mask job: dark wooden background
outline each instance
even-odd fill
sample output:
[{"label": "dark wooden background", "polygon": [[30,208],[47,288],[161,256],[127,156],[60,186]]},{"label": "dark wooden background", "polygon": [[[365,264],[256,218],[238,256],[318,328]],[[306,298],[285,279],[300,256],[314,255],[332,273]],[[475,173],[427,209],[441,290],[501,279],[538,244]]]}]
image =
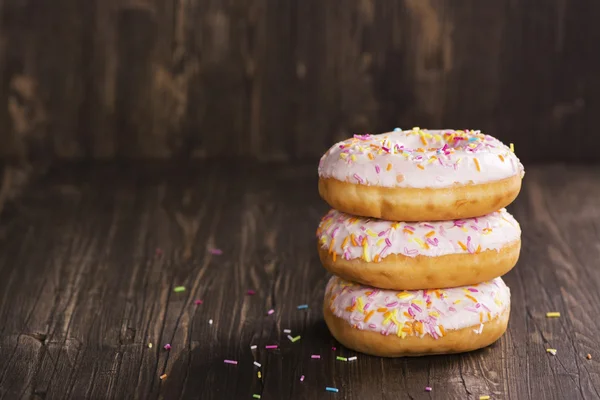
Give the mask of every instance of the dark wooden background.
[{"label": "dark wooden background", "polygon": [[558,0],[531,1],[371,0],[52,0],[0,0],[0,157],[22,161],[64,158],[198,158],[242,155],[261,160],[289,160],[320,155],[331,143],[357,131],[380,131],[400,126],[480,128],[515,145],[523,161],[597,161],[600,136],[596,129],[600,106],[600,1]]}]

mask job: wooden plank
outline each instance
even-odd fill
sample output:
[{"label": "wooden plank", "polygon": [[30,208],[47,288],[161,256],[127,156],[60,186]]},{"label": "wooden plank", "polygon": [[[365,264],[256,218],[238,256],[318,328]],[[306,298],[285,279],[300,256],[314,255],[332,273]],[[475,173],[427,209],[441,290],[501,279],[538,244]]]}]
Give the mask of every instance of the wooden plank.
[{"label": "wooden plank", "polygon": [[[0,357],[0,398],[230,398],[299,398],[326,397],[325,386],[337,387],[339,399],[450,398],[500,398],[591,399],[600,397],[598,321],[600,275],[598,271],[600,219],[600,170],[596,167],[529,167],[522,194],[510,208],[523,228],[523,251],[518,265],[505,279],[512,292],[511,320],[507,334],[492,347],[467,354],[407,359],[384,359],[358,354],[356,362],[340,362],[334,357],[356,355],[334,342],[322,320],[321,305],[327,273],[320,267],[314,241],[315,227],[327,208],[315,191],[315,165],[270,165],[212,163],[173,168],[160,164],[60,168],[25,192],[18,208],[8,207],[0,220]],[[547,311],[561,311],[560,319],[546,319]],[[284,329],[302,338],[291,344]],[[547,353],[546,348],[557,348],[556,357]],[[224,359],[238,360],[238,365],[224,364]],[[173,289],[181,284],[187,290],[177,293]],[[299,304],[308,304],[308,310],[297,310]],[[321,354],[320,360],[311,359],[311,354]],[[278,349],[264,349],[273,343]],[[221,256],[210,249],[221,249]]]}]

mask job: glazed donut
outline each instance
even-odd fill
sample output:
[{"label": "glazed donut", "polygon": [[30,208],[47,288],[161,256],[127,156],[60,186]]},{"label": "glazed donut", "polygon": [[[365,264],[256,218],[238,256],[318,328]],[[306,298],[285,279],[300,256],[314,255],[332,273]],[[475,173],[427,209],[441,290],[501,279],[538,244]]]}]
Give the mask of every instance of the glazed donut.
[{"label": "glazed donut", "polygon": [[455,353],[475,350],[492,344],[506,331],[510,310],[510,290],[500,278],[476,285],[447,289],[411,291],[399,291],[382,290],[353,283],[334,276],[328,281],[324,301],[324,314],[326,323],[333,336],[346,347],[366,354],[389,357]]},{"label": "glazed donut", "polygon": [[317,231],[319,255],[323,266],[332,273],[346,279],[367,285],[386,289],[409,290],[462,286],[489,280],[503,275],[513,268],[519,257],[521,232],[519,224],[506,210],[502,210],[481,217],[462,220],[409,223],[356,217],[334,210],[329,211],[322,219]]},{"label": "glazed donut", "polygon": [[424,221],[468,218],[488,214],[510,204],[519,193],[524,172],[523,166],[511,150],[495,138],[477,131],[425,130],[416,128],[406,131],[399,130],[377,135],[358,135],[334,145],[322,157],[319,164],[319,194],[331,207],[350,214],[399,221]]}]

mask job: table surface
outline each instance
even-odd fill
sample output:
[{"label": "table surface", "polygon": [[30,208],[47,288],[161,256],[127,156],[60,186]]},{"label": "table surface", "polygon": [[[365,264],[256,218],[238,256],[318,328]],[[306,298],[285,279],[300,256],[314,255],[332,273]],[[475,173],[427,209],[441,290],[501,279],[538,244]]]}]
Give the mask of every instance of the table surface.
[{"label": "table surface", "polygon": [[[72,166],[56,168],[28,188],[17,202],[7,205],[0,219],[0,399],[110,398],[115,399],[251,399],[254,393],[265,399],[474,399],[487,394],[493,399],[600,399],[600,292],[600,167],[541,166],[528,168],[522,193],[509,209],[523,226],[523,245],[519,264],[504,278],[512,291],[512,308],[509,329],[499,342],[485,349],[466,354],[389,360],[355,353],[334,342],[322,319],[321,304],[328,275],[317,261],[315,228],[328,207],[317,197],[315,164],[258,166],[214,163],[177,167],[156,164]],[[283,330],[288,328],[302,339],[292,344]],[[337,361],[336,356],[358,356],[354,362]],[[561,318],[546,319],[548,311],[560,311]],[[325,392],[326,385],[340,389],[338,393]],[[238,360],[238,365],[225,364],[224,359]],[[546,352],[547,348],[558,349],[555,357]],[[307,310],[297,310],[300,304],[309,304]],[[280,346],[274,351],[264,347],[273,344]],[[186,291],[174,292],[176,286],[184,286]],[[221,256],[210,251],[221,248]]]}]

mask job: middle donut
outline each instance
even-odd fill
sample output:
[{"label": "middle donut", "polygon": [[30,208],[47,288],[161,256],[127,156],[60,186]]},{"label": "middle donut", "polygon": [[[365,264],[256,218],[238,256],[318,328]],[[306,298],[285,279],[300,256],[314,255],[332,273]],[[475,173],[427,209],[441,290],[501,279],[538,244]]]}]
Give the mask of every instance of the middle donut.
[{"label": "middle donut", "polygon": [[408,290],[444,288],[470,285],[489,280],[503,275],[512,269],[518,260],[521,243],[521,231],[518,222],[504,209],[481,217],[468,219],[430,222],[398,222],[368,218],[357,217],[332,209],[322,219],[317,231],[319,256],[324,267],[332,273],[348,280],[385,289]]}]

